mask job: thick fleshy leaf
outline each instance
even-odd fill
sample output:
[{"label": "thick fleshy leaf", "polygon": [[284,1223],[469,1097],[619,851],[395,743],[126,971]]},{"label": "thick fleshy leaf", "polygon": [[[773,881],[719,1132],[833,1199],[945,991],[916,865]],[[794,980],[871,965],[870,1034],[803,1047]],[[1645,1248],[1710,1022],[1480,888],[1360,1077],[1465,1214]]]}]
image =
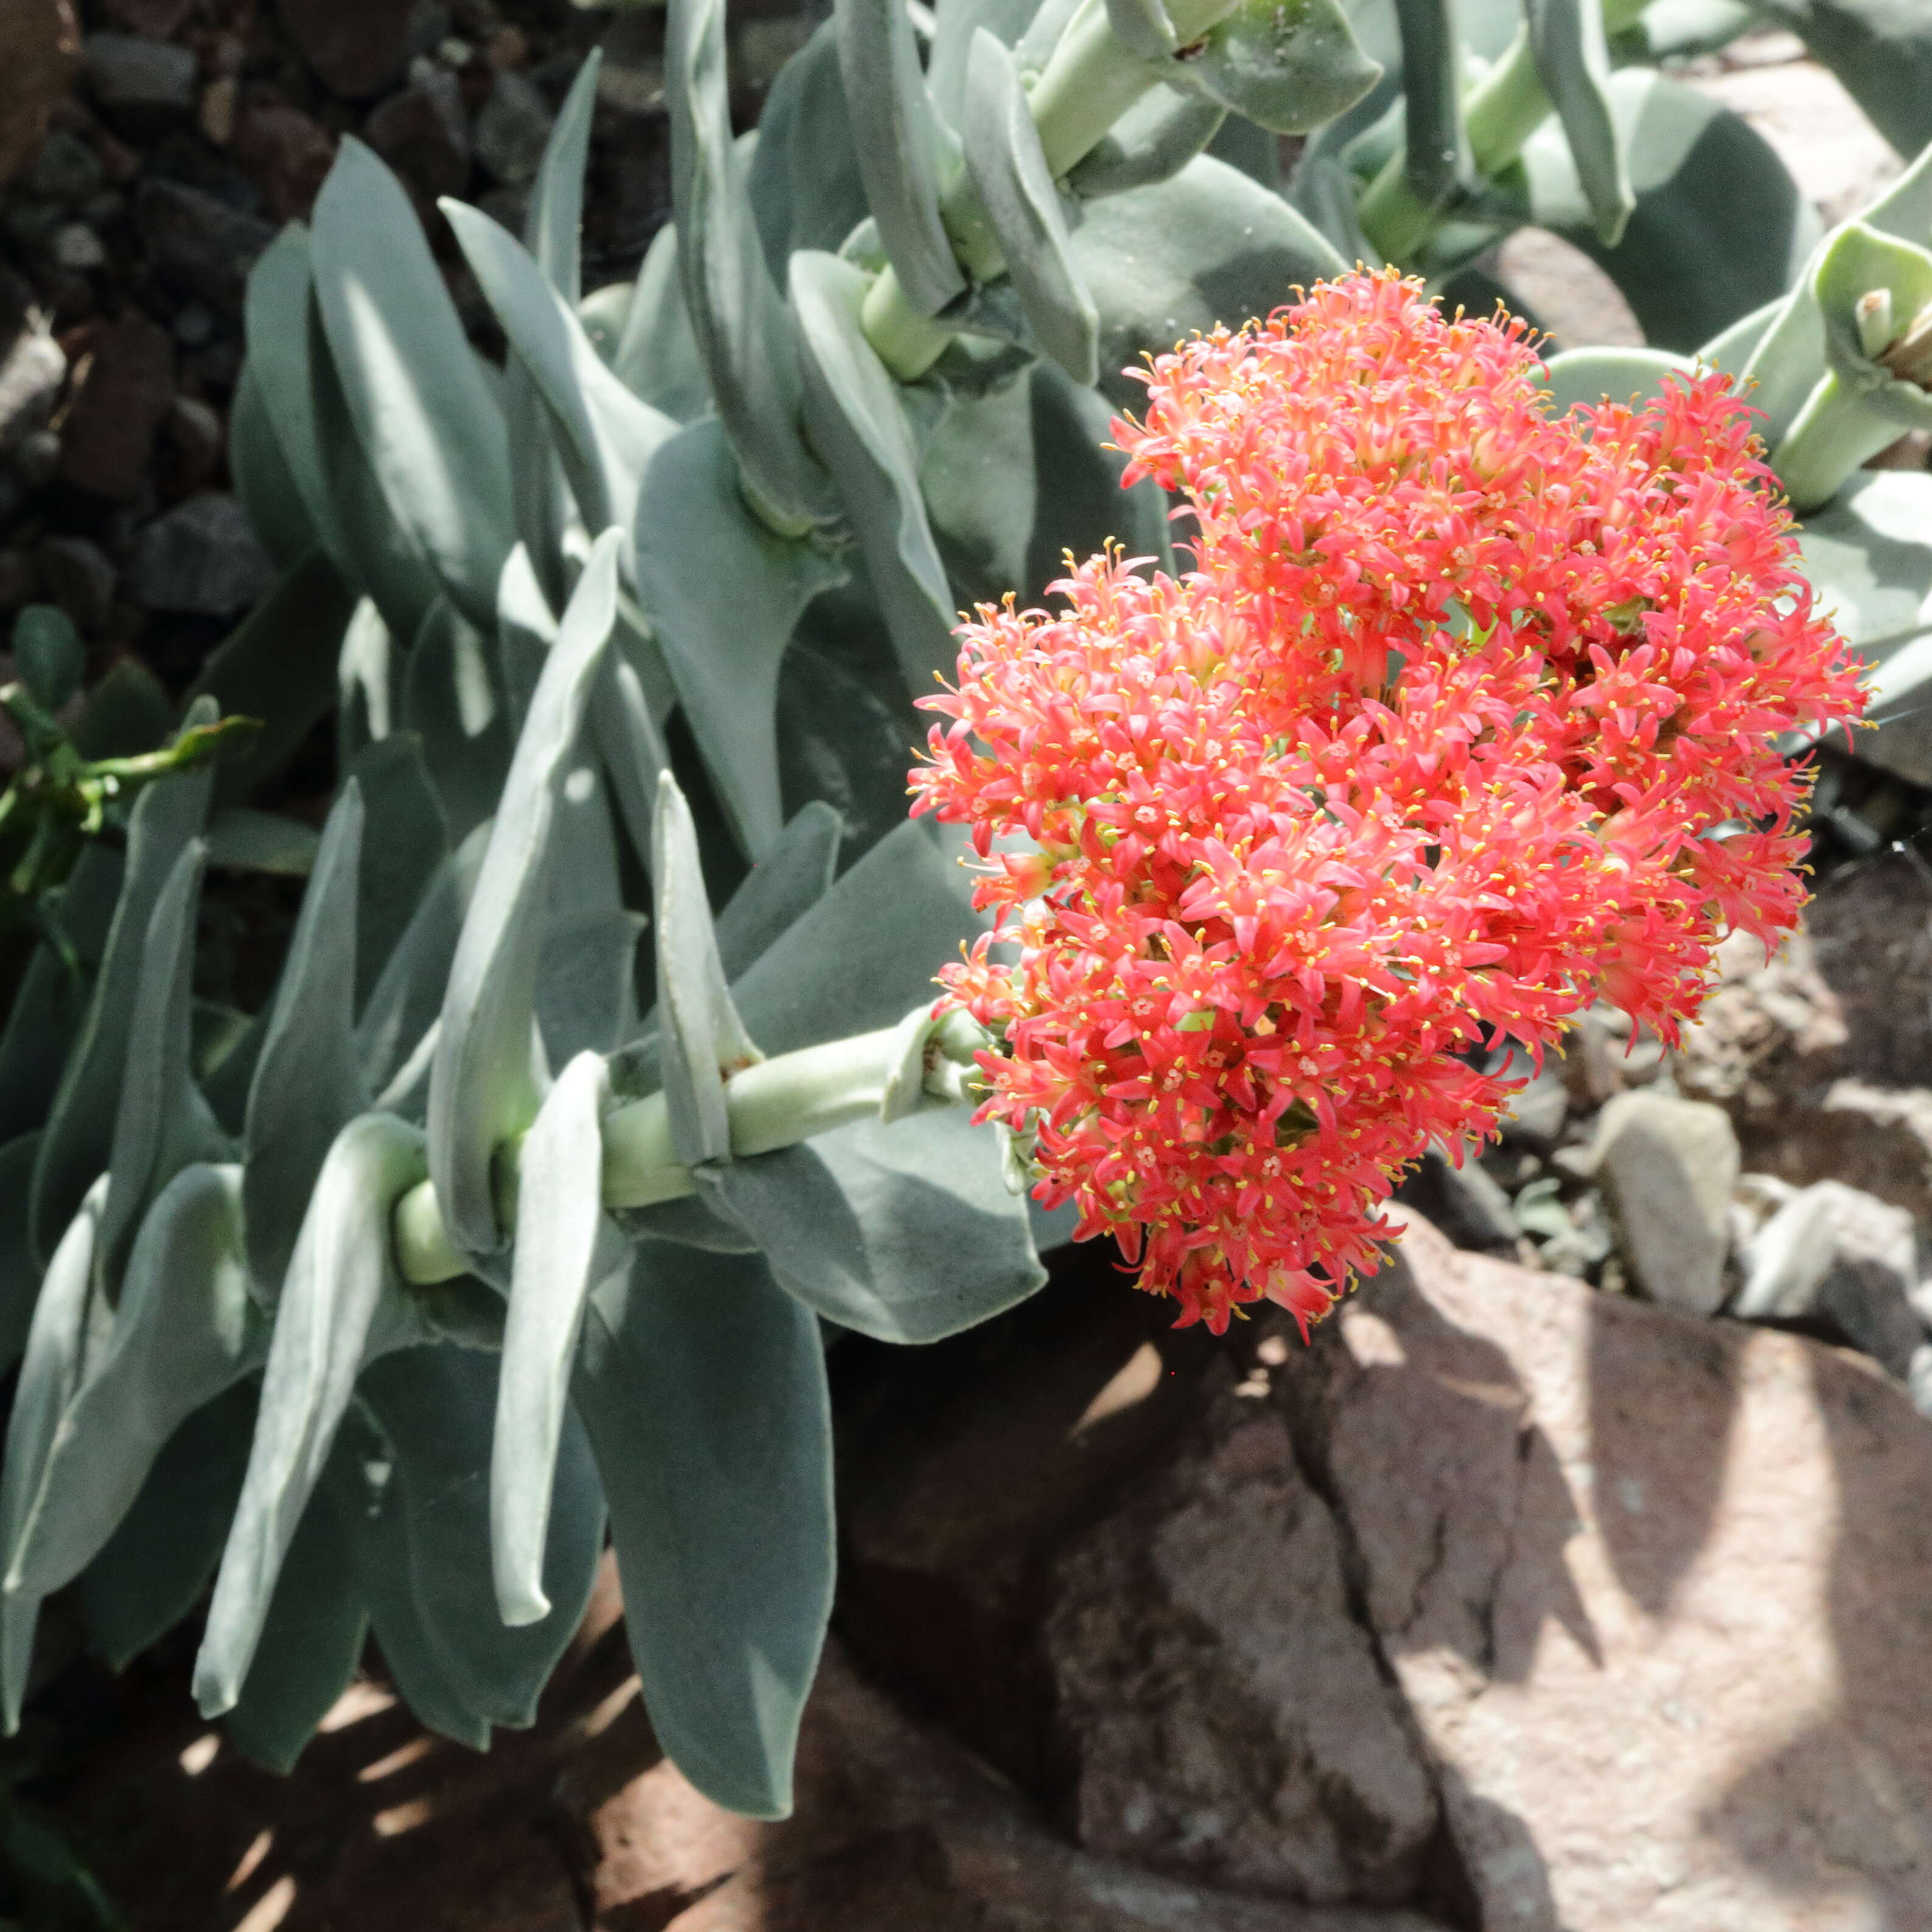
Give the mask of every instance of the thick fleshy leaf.
[{"label": "thick fleshy leaf", "polygon": [[[4,1466],[0,1464],[0,1551],[14,1548],[28,1520],[59,1424],[81,1382],[91,1349],[97,1346],[112,1315],[94,1287],[95,1240],[106,1198],[108,1178],[104,1173],[87,1191],[50,1260],[33,1316],[7,1432]],[[27,1679],[39,1598],[0,1593],[0,1704],[9,1736],[16,1727]]]},{"label": "thick fleshy leaf", "polygon": [[[893,1024],[921,1000],[935,998],[933,975],[984,928],[983,918],[970,908],[970,878],[924,820],[904,823],[849,870],[733,985],[733,996],[745,1023],[767,1053],[776,1054]],[[870,936],[864,948],[854,948],[851,934],[862,932]]]},{"label": "thick fleshy leaf", "polygon": [[909,689],[923,695],[934,671],[952,662],[950,633],[957,612],[928,528],[919,484],[919,453],[899,388],[865,338],[859,316],[868,283],[862,272],[829,254],[802,251],[792,262],[791,297],[805,347],[808,418],[814,443],[830,464],[892,635]]},{"label": "thick fleshy leaf", "polygon": [[1799,533],[1804,572],[1821,593],[1820,606],[1861,653],[1880,663],[1877,680],[1881,701],[1904,694],[1897,680],[1911,668],[1898,655],[1932,629],[1932,476],[1915,472],[1879,471],[1860,474],[1830,505],[1806,518]]},{"label": "thick fleshy leaf", "polygon": [[284,764],[336,700],[338,653],[354,600],[336,569],[320,552],[310,552],[286,570],[248,616],[211,656],[189,690],[188,701],[207,694],[216,700],[224,716],[239,715],[262,720],[262,728],[221,761],[214,783],[217,803],[239,802]]},{"label": "thick fleshy leaf", "polygon": [[529,1060],[548,852],[559,793],[579,738],[585,705],[615,620],[618,532],[602,536],[567,608],[520,736],[450,972],[431,1073],[429,1104],[429,1161],[446,1223],[461,1246],[481,1256],[501,1246],[493,1191],[492,1162],[496,1148],[533,1119],[537,1101]]},{"label": "thick fleshy leaf", "polygon": [[343,777],[353,780],[363,795],[368,817],[383,829],[381,838],[364,841],[358,866],[356,999],[358,1012],[418,908],[448,850],[447,830],[426,768],[421,740],[413,732],[400,731],[365,748],[347,764]]},{"label": "thick fleshy leaf", "polygon": [[371,1113],[350,1123],[337,1137],[317,1180],[276,1311],[249,1467],[218,1574],[195,1674],[195,1694],[204,1714],[214,1715],[233,1707],[248,1674],[284,1557],[326,1465],[360,1368],[375,1354],[413,1336],[394,1258],[391,1219],[394,1203],[423,1178],[426,1166],[422,1134],[393,1116]]},{"label": "thick fleshy leaf", "polygon": [[514,536],[508,491],[508,454],[502,409],[472,352],[419,222],[401,185],[386,165],[359,141],[345,136],[316,204],[312,248],[315,285],[332,358],[354,427],[393,514],[434,567],[448,591],[478,622],[493,616],[497,574]]},{"label": "thick fleshy leaf", "polygon": [[38,1472],[26,1472],[31,1484],[8,1556],[5,1586],[8,1592],[44,1597],[73,1579],[96,1556],[134,1504],[161,1449],[190,1414],[262,1362],[268,1328],[248,1295],[243,1248],[240,1168],[197,1165],[183,1170],[154,1202],[133,1246],[110,1332],[89,1352],[80,1384],[64,1408]]},{"label": "thick fleshy leaf", "polygon": [[921,314],[933,314],[964,290],[966,284],[939,212],[940,133],[927,92],[910,16],[900,0],[836,0],[835,17],[840,68],[852,122],[857,162],[880,241],[909,301]]},{"label": "thick fleshy leaf", "polygon": [[244,306],[248,344],[247,381],[274,435],[280,459],[299,495],[307,524],[338,565],[347,562],[348,554],[332,499],[332,484],[317,416],[311,357],[321,346],[313,323],[310,237],[302,224],[287,225],[257,260],[248,275]]},{"label": "thick fleshy leaf", "polygon": [[829,1405],[816,1319],[775,1286],[760,1258],[708,1256],[648,1242],[635,1250],[630,1268],[600,1285],[591,1299],[574,1391],[609,1502],[630,1640],[656,1736],[686,1777],[712,1801],[753,1816],[782,1816],[790,1809],[792,1762],[801,1709],[817,1666],[830,1606],[834,1565]]},{"label": "thick fleshy leaf", "polygon": [[358,872],[365,820],[360,788],[352,778],[333,808],[287,955],[249,1094],[244,1158],[248,1268],[255,1294],[271,1306],[280,1288],[316,1178],[338,1132],[370,1100],[354,1047]]},{"label": "thick fleshy leaf", "polygon": [[664,1093],[677,1158],[688,1166],[731,1158],[724,1082],[731,1071],[764,1057],[744,1028],[727,984],[720,958],[689,806],[668,772],[660,780],[652,862]]},{"label": "thick fleshy leaf", "polygon": [[488,827],[479,827],[460,848],[441,862],[422,895],[406,926],[385,964],[357,1024],[357,1052],[368,1085],[380,1094],[389,1087],[407,1060],[419,1058],[424,1078],[457,944],[488,842]]},{"label": "thick fleshy leaf", "polygon": [[1538,79],[1553,106],[1592,216],[1596,238],[1606,248],[1616,246],[1635,206],[1634,194],[1607,88],[1610,67],[1600,0],[1525,0],[1531,46]]},{"label": "thick fleshy leaf", "polygon": [[1010,1192],[1003,1177],[1002,1151],[994,1129],[970,1126],[964,1109],[948,1107],[885,1125],[860,1121],[771,1154],[734,1162],[705,1175],[704,1183],[763,1247],[778,1282],[823,1317],[886,1342],[931,1342],[988,1318],[1033,1293],[1046,1281],[1030,1238],[1025,1200]]},{"label": "thick fleshy leaf", "polygon": [[130,825],[125,875],[80,1037],[70,1055],[43,1136],[35,1174],[30,1228],[35,1254],[47,1256],[76,1211],[83,1194],[108,1164],[150,920],[177,862],[205,823],[213,776],[206,770],[174,776],[145,790],[136,802]]},{"label": "thick fleshy leaf", "polygon": [[277,565],[285,568],[320,545],[321,535],[311,520],[294,472],[283,452],[262,394],[255,362],[252,358],[244,363],[233,395],[229,418],[228,464],[235,490],[263,548]]},{"label": "thick fleshy leaf", "polygon": [[596,533],[614,525],[628,530],[637,513],[639,489],[653,452],[677,428],[674,420],[634,396],[598,356],[572,307],[512,236],[489,217],[455,200],[445,199],[442,211],[512,347],[550,412],[562,460],[586,528]]},{"label": "thick fleshy leaf", "polygon": [[1099,316],[1102,394],[1118,408],[1144,408],[1144,387],[1122,380],[1117,373],[1145,356],[1166,353],[1192,332],[1222,322],[1233,326],[1280,305],[1291,286],[1347,272],[1348,263],[1306,218],[1227,164],[1203,154],[1167,182],[1094,202],[1072,238],[1072,254],[1094,299]]},{"label": "thick fleshy leaf", "polygon": [[645,256],[613,356],[613,370],[634,394],[681,422],[688,422],[710,407],[710,380],[687,313],[674,224],[666,224],[655,236]]},{"label": "thick fleshy leaf", "polygon": [[1619,244],[1606,249],[1596,240],[1591,208],[1561,130],[1550,123],[1532,137],[1523,149],[1532,219],[1576,243],[1601,265],[1625,296],[1651,346],[1689,352],[1793,284],[1820,232],[1816,218],[1767,142],[1742,120],[1697,91],[1642,68],[1613,74],[1606,90],[1637,201]]},{"label": "thick fleshy leaf", "polygon": [[1168,62],[1164,71],[1172,84],[1190,88],[1277,134],[1305,133],[1334,119],[1365,97],[1381,77],[1382,68],[1364,53],[1340,0],[1307,0],[1291,8],[1276,0],[1241,0],[1233,12],[1208,32],[1200,49]]},{"label": "thick fleshy leaf", "polygon": [[509,768],[514,740],[488,636],[444,598],[438,598],[424,620],[409,655],[402,722],[422,739],[426,764],[450,838],[458,842],[494,814]]},{"label": "thick fleshy leaf", "polygon": [[1913,155],[1932,142],[1932,17],[1919,5],[1897,4],[1897,0],[1762,0],[1756,13],[1802,35],[1814,56],[1831,70],[1878,129],[1900,154]]},{"label": "thick fleshy leaf", "polygon": [[[1825,370],[1826,340],[1823,322],[1808,275],[1801,278],[1776,306],[1739,373],[1741,386],[1749,390],[1753,404],[1766,413],[1760,434],[1773,446],[1786,432]],[[1932,146],[1908,167],[1858,218],[1878,232],[1922,245],[1932,242]],[[1718,345],[1711,344],[1704,352],[1720,368],[1734,365],[1714,352]]]},{"label": "thick fleshy leaf", "polygon": [[957,128],[964,93],[967,66],[974,32],[983,27],[1007,47],[1015,47],[1037,16],[1066,11],[1056,0],[1047,0],[1043,8],[1038,0],[936,0],[934,34],[926,66],[927,86],[936,112],[949,125]]},{"label": "thick fleshy leaf", "polygon": [[721,965],[728,981],[736,979],[830,888],[835,875],[842,830],[838,814],[824,803],[814,800],[794,814],[772,848],[753,868],[717,918],[716,932]]},{"label": "thick fleshy leaf", "polygon": [[580,236],[584,181],[602,52],[593,47],[580,66],[552,128],[531,192],[523,237],[530,254],[554,287],[573,307],[581,298]]},{"label": "thick fleshy leaf", "polygon": [[[35,951],[14,999],[0,1041],[0,1144],[41,1126],[55,1099],[73,1040],[85,1021],[89,1005],[86,980],[75,979],[58,954],[44,942]],[[57,921],[64,940],[88,976],[104,957],[124,874],[122,855],[98,840],[85,846],[63,889],[43,901],[44,913]]]},{"label": "thick fleshy leaf", "polygon": [[792,253],[803,248],[836,251],[869,213],[854,124],[841,69],[837,23],[827,17],[780,70],[766,98],[748,158],[745,184],[770,272],[782,290]]},{"label": "thick fleshy leaf", "polygon": [[995,35],[981,28],[971,46],[960,132],[965,162],[1027,318],[1043,350],[1077,381],[1090,386],[1096,378],[1097,322],[1094,300],[1071,252],[1065,217],[1013,57]]},{"label": "thick fleshy leaf", "polygon": [[40,1136],[30,1132],[0,1144],[0,1376],[10,1371],[23,1350],[40,1286],[40,1270],[35,1264],[28,1240],[28,1214],[32,1172]]},{"label": "thick fleshy leaf", "polygon": [[622,1258],[622,1245],[602,1211],[602,1116],[609,1100],[609,1077],[602,1056],[585,1052],[566,1066],[544,1102],[520,1151],[516,1247],[495,1412],[490,1484],[491,1554],[496,1602],[505,1624],[518,1627],[538,1621],[552,1610],[542,1580],[560,1445],[566,1417],[570,1378],[588,1293]]},{"label": "thick fleshy leaf", "polygon": [[1691,374],[1696,365],[1692,358],[1664,351],[1631,347],[1604,347],[1565,350],[1549,358],[1545,382],[1556,412],[1565,412],[1574,405],[1639,400],[1662,393],[1667,376]]},{"label": "thick fleshy leaf", "polygon": [[235,1744],[249,1757],[278,1772],[286,1773],[358,1667],[370,1620],[356,1561],[361,1485],[351,1458],[338,1449],[339,1462],[332,1464],[290,1542],[241,1697],[227,1714],[226,1728]]},{"label": "thick fleshy leaf", "polygon": [[216,813],[209,823],[205,839],[209,864],[216,869],[259,873],[291,878],[305,878],[314,868],[319,849],[318,836],[311,826],[281,814],[242,807],[231,807]]},{"label": "thick fleshy leaf", "polygon": [[180,1622],[200,1600],[219,1558],[244,1477],[260,1390],[254,1378],[245,1378],[189,1415],[157,1456],[136,1500],[78,1582],[77,1590],[94,1648],[117,1671]]},{"label": "thick fleshy leaf", "polygon": [[[1810,275],[1812,290],[1825,326],[1826,360],[1834,373],[1879,415],[1904,429],[1932,426],[1932,395],[1916,383],[1898,379],[1875,360],[1875,351],[1903,334],[1922,312],[1932,311],[1932,250],[1854,220],[1838,229],[1818,254]],[[1871,298],[1886,304],[1882,341],[1868,352],[1861,326],[1861,308]]]},{"label": "thick fleshy leaf", "polygon": [[96,1265],[110,1298],[118,1294],[122,1268],[143,1214],[176,1174],[194,1161],[228,1160],[232,1152],[193,1077],[191,1018],[195,924],[206,854],[199,840],[182,850],[158,897],[145,938],[108,1161],[111,1180],[96,1246]]},{"label": "thick fleshy leaf", "polygon": [[845,575],[837,556],[808,539],[780,538],[751,512],[737,487],[736,466],[722,424],[713,418],[692,424],[664,445],[652,462],[635,532],[637,595],[673,677],[700,749],[746,852],[754,856],[768,848],[781,829],[776,704],[779,664],[800,615],[814,596]]},{"label": "thick fleshy leaf", "polygon": [[713,403],[742,467],[746,486],[778,526],[800,530],[820,519],[826,488],[798,433],[802,386],[796,328],[768,270],[732,151],[723,29],[724,0],[670,0],[666,32],[665,80],[670,116],[677,256],[693,336],[709,374]]},{"label": "thick fleshy leaf", "polygon": [[50,712],[59,712],[78,692],[86,670],[86,655],[71,618],[56,604],[33,604],[21,610],[13,622],[10,646],[16,674],[39,704]]},{"label": "thick fleshy leaf", "polygon": [[370,1366],[362,1378],[358,1399],[381,1427],[394,1457],[384,1503],[400,1513],[407,1553],[409,1586],[437,1658],[468,1707],[496,1723],[523,1727],[533,1720],[538,1695],[583,1616],[602,1547],[605,1512],[583,1427],[570,1414],[560,1415],[560,1438],[543,1472],[554,1479],[554,1504],[536,1552],[546,1612],[511,1628],[499,1616],[491,1588],[490,1420],[496,1397],[497,1363],[490,1354],[445,1345],[401,1351]]},{"label": "thick fleshy leaf", "polygon": [[1066,186],[1080,200],[1095,199],[1168,179],[1206,148],[1228,116],[1225,107],[1204,97],[1159,86],[1142,97],[1069,172]]}]

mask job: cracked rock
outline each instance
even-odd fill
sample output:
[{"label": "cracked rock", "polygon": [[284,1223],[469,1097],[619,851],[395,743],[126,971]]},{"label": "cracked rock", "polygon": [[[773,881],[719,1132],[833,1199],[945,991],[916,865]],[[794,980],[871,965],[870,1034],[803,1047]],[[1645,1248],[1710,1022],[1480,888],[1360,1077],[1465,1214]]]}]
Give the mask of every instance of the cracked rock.
[{"label": "cracked rock", "polygon": [[1436,1770],[1448,1822],[1483,1924],[1524,1932],[1844,1932],[1932,1924],[1932,1433],[1898,1388],[1851,1357],[1789,1334],[1688,1318],[1460,1252],[1416,1222],[1389,1267],[1284,1360],[1277,1391],[1308,1468],[1334,1510],[1366,1614]]},{"label": "cracked rock", "polygon": [[152,610],[226,617],[252,602],[266,587],[274,573],[238,500],[224,492],[203,491],[192,496],[147,528],[136,548],[130,573],[130,590],[140,602]]}]

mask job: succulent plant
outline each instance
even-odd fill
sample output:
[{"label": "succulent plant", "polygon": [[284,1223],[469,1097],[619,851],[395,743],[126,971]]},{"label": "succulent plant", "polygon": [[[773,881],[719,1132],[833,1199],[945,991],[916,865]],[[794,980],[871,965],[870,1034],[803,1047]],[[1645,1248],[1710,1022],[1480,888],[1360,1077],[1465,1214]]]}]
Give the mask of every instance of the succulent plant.
[{"label": "succulent plant", "polygon": [[[755,135],[731,135],[718,0],[672,0],[667,44],[676,213],[631,282],[583,294],[577,239],[595,62],[560,115],[520,238],[460,203],[443,212],[507,346],[500,368],[474,351],[408,196],[375,155],[346,140],[308,229],[290,227],[254,271],[231,457],[239,489],[283,574],[192,692],[171,763],[232,713],[262,721],[240,755],[148,785],[116,844],[79,850],[0,1040],[0,1322],[22,1359],[0,1489],[0,1692],[16,1720],[41,1601],[75,1582],[97,1647],[123,1661],[187,1615],[214,1576],[196,1688],[254,1755],[290,1763],[375,1636],[403,1696],[430,1727],[472,1744],[530,1718],[610,1537],[649,1709],[664,1745],[700,1790],[746,1813],[780,1814],[833,1583],[826,1334],[926,1342],[1008,1307],[1042,1280],[1037,1246],[1064,1234],[1015,1192],[1000,1131],[970,1125],[972,1030],[930,1018],[933,974],[981,928],[951,844],[904,812],[914,700],[951,665],[961,606],[1041,592],[1070,550],[1171,558],[1166,501],[1150,481],[1123,492],[1107,427],[1134,359],[1380,251],[1453,280],[1507,227],[1533,217],[1643,261],[1642,315],[1738,326],[1710,349],[1830,376],[1868,416],[1918,380],[1915,270],[1859,242],[1791,295],[1809,236],[1687,290],[1672,234],[1710,225],[1709,172],[1630,130],[1653,107],[1688,127],[1672,83],[1608,65],[1636,27],[1583,0],[1483,17],[1498,62],[1473,88],[1440,0],[1351,9],[1326,0],[942,0],[928,38],[898,0],[844,0],[778,78]],[[196,910],[212,850],[274,832],[234,829],[249,787],[333,710],[341,776],[273,998],[249,1015],[196,999]],[[1552,364],[1557,383],[1647,383],[1668,358]],[[1868,221],[1924,240],[1920,169]],[[1312,132],[1285,193],[1275,136]],[[1858,515],[1856,484],[1812,526]]]}]

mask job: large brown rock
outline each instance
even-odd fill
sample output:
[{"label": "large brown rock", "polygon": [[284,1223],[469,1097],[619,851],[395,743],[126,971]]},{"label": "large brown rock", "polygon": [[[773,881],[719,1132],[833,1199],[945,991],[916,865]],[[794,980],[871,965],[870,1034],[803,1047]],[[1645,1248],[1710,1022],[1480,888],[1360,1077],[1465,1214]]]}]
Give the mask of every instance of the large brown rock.
[{"label": "large brown rock", "polygon": [[82,63],[81,40],[71,0],[0,0],[0,46],[6,56],[0,63],[0,182],[5,182],[32,157],[44,135],[52,110],[66,94]]},{"label": "large brown rock", "polygon": [[1436,1766],[1450,1828],[1484,1924],[1526,1932],[1927,1932],[1932,1916],[1932,1428],[1868,1364],[1794,1337],[1688,1318],[1456,1251],[1417,1223],[1393,1264],[1284,1366],[1279,1395],[1304,1460],[1338,1512],[1366,1618]]}]

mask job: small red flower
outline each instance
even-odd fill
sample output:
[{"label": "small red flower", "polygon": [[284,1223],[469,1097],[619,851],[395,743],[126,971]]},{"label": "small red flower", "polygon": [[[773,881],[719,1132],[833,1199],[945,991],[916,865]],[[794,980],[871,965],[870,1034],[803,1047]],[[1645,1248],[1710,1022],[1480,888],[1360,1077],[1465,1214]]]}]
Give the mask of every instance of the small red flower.
[{"label": "small red flower", "polygon": [[1219,1333],[1236,1306],[1266,1295],[1309,1324],[1377,1254],[1381,1204],[1426,1147],[1490,1135],[1514,1088],[1469,1064],[1479,1046],[1513,1039],[1538,1057],[1600,994],[1670,1040],[1697,1004],[1717,939],[1735,927],[1774,940],[1802,904],[1795,815],[1808,781],[1773,746],[1778,734],[1856,718],[1864,700],[1839,637],[1814,612],[1784,510],[1724,377],[1690,378],[1642,409],[1607,405],[1552,418],[1522,325],[1444,317],[1412,280],[1358,272],[1262,322],[1197,339],[1152,364],[1145,422],[1116,421],[1130,480],[1149,474],[1192,506],[1195,568],[1177,580],[1109,554],[1076,567],[1054,614],[985,606],[962,628],[958,688],[924,702],[944,715],[913,778],[915,808],[970,826],[997,930],[944,976],[949,996],[998,1035],[981,1113],[1030,1139],[1043,1204],[1076,1203],[1082,1238],[1112,1232],[1150,1288]]}]

